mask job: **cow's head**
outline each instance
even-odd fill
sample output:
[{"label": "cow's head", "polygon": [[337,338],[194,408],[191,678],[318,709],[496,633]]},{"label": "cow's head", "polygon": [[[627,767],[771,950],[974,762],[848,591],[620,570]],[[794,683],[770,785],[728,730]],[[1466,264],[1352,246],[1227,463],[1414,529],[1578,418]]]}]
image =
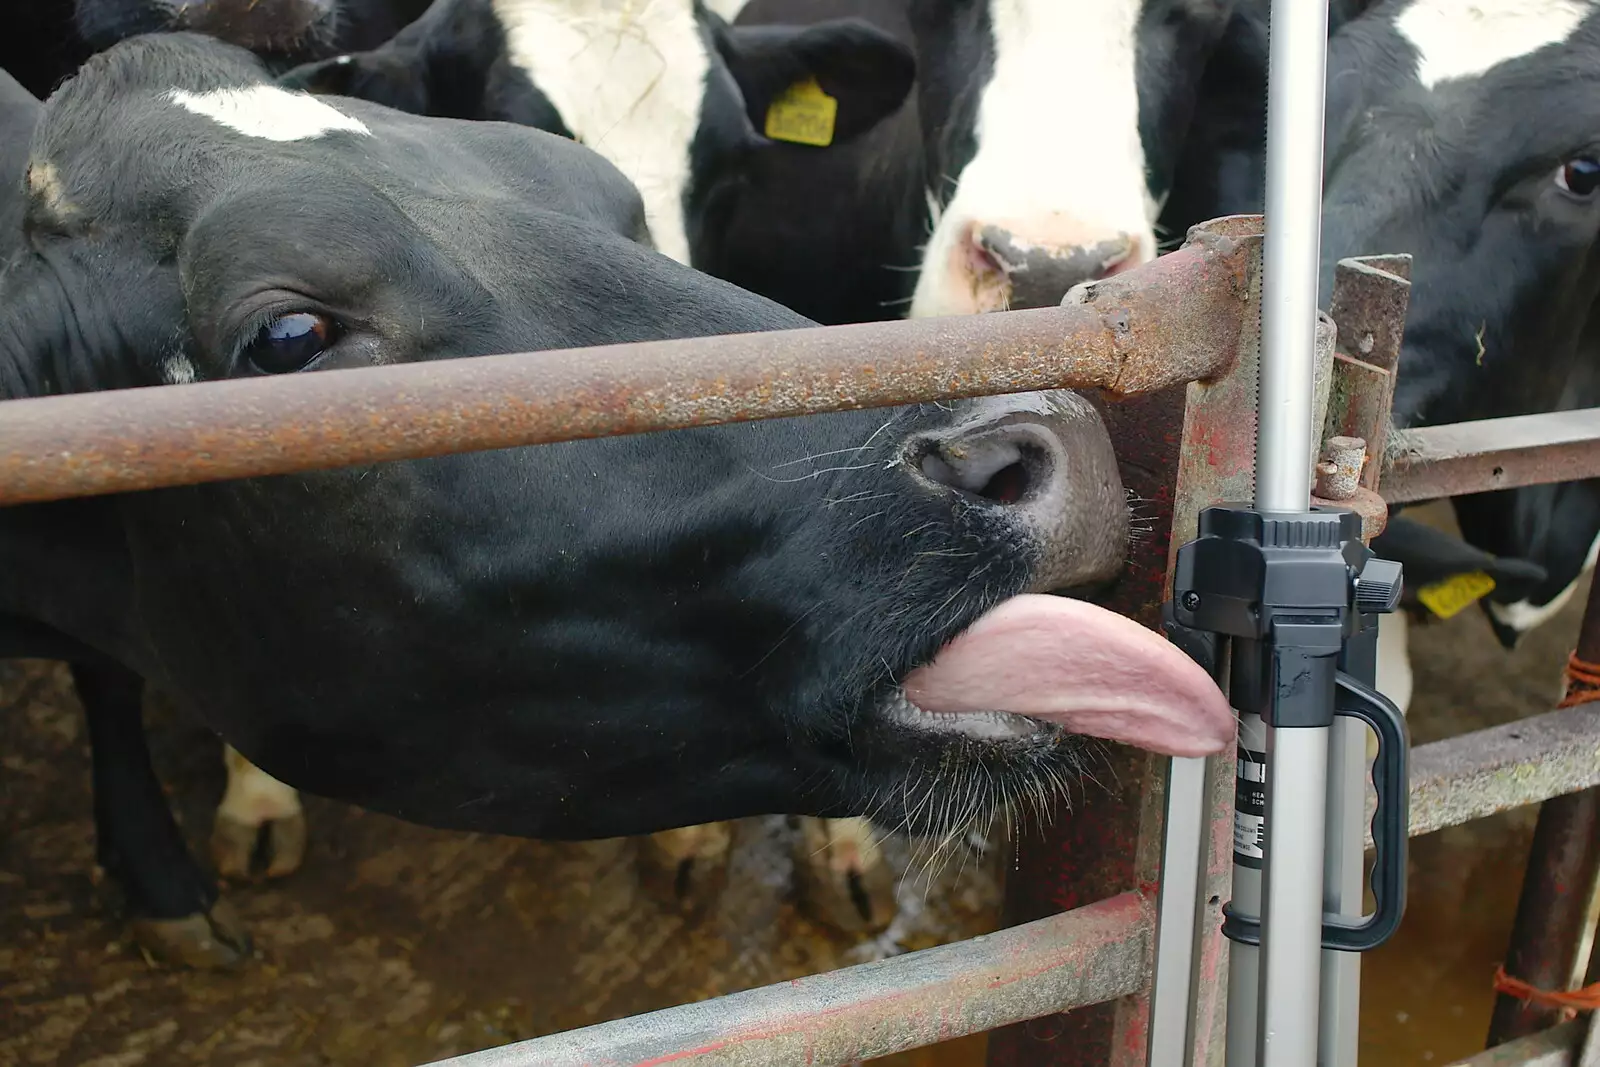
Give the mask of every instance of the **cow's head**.
[{"label": "cow's head", "polygon": [[1344,27],[1330,42],[1323,235],[1325,299],[1337,258],[1378,251],[1412,253],[1414,274],[1393,415],[1400,426],[1435,424],[1547,410],[1556,407],[1577,358],[1579,336],[1600,289],[1600,11],[1580,0],[1503,0],[1464,7],[1444,0],[1390,0]]},{"label": "cow's head", "polygon": [[1071,285],[1106,276],[1154,257],[1158,247],[1153,225],[1169,182],[1207,59],[1227,24],[1229,0],[1102,0],[1090,4],[1049,0],[908,0],[917,43],[919,109],[925,132],[933,231],[924,251],[911,311],[914,316],[958,314],[1057,304]]},{"label": "cow's head", "polygon": [[848,142],[896,110],[910,90],[916,65],[908,47],[862,20],[844,18],[810,26],[732,27],[697,0],[660,0],[644,4],[612,0],[435,0],[424,16],[380,49],[310,64],[283,77],[283,86],[359,97],[420,114],[512,121],[573,137],[605,156],[640,188],[655,246],[681,262],[689,262],[696,227],[714,225],[723,201],[743,182],[751,155],[769,144],[766,118],[779,95],[810,79],[833,102],[828,143]]},{"label": "cow's head", "polygon": [[[162,490],[103,499],[96,532],[78,509],[51,534],[47,506],[0,515],[9,544],[32,535],[38,567],[5,569],[0,608],[100,642],[211,722],[250,759],[287,782],[427,823],[542,836],[614,836],[757,813],[877,814],[925,830],[1071,772],[1087,733],[1187,754],[1217,751],[1232,738],[1233,715],[1207,675],[1154,633],[1076,598],[1119,575],[1128,527],[1126,500],[1102,422],[1085,398],[1061,392],[725,426]],[[395,362],[805,325],[775,304],[685,268],[643,245],[639,195],[613,166],[575,142],[511,125],[440,120],[279,89],[249,54],[188,34],[130,39],[92,60],[48,102],[29,151],[24,242],[0,280],[0,396],[335,371]],[[117,574],[83,595],[37,576],[69,569],[75,551]]]}]

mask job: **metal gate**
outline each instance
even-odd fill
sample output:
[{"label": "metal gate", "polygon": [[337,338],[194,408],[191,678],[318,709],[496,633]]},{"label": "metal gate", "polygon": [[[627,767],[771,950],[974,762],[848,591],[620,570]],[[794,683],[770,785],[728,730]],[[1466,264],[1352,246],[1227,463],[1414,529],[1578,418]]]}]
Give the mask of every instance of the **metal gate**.
[{"label": "metal gate", "polygon": [[[1181,250],[1073,293],[1061,308],[466,359],[6,402],[0,424],[0,505],[612,435],[1039,389],[1099,390],[1129,489],[1142,498],[1155,535],[1134,546],[1128,574],[1107,607],[1157,627],[1175,547],[1191,537],[1205,505],[1250,497],[1259,334],[1260,217],[1239,215],[1195,227]],[[1071,815],[1021,840],[1001,932],[907,955],[441,1061],[463,1067],[647,1064],[842,1064],[991,1029],[990,1064],[1142,1067],[1146,1057],[1167,760],[1119,746],[1111,788],[1086,793]],[[1409,290],[1409,257],[1380,256],[1340,262],[1329,316],[1319,331],[1319,403],[1329,436],[1360,438],[1371,459],[1356,477],[1322,482],[1325,500],[1360,511],[1375,536],[1390,504],[1600,475],[1600,411],[1585,410],[1428,428],[1384,437]],[[1420,834],[1543,801],[1511,962],[1520,978],[1559,987],[1582,977],[1600,896],[1600,703],[1585,703],[1413,750],[1410,832]],[[1232,754],[1206,760],[1206,853],[1198,870],[1165,872],[1173,898],[1193,897],[1202,919],[1194,1067],[1222,1063],[1227,959],[1219,928],[1231,872]],[[1587,1024],[1580,1020],[1484,1054],[1498,1063],[1572,1063]],[[1497,1036],[1514,1037],[1549,1025],[1552,1015],[1510,1001],[1496,1015]],[[1600,661],[1600,582],[1584,619],[1579,656]]]}]

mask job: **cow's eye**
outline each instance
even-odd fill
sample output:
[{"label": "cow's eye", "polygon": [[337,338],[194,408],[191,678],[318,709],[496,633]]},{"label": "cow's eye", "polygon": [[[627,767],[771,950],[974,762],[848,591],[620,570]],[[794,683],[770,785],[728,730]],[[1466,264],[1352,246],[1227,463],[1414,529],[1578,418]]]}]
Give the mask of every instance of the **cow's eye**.
[{"label": "cow's eye", "polygon": [[279,316],[266,323],[244,349],[244,357],[260,371],[271,375],[296,371],[308,365],[336,342],[340,332],[338,324],[328,316],[309,312],[297,312]]},{"label": "cow's eye", "polygon": [[1562,188],[1579,197],[1588,197],[1600,190],[1600,162],[1592,157],[1583,156],[1571,159],[1564,163],[1556,175],[1556,182]]}]

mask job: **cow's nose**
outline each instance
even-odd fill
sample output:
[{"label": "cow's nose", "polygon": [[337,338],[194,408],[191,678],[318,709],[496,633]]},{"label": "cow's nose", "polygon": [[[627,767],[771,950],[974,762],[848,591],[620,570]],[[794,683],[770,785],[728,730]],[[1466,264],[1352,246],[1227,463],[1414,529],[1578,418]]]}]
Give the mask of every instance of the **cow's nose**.
[{"label": "cow's nose", "polygon": [[1126,554],[1129,526],[1128,502],[1107,430],[1095,407],[1077,393],[1056,391],[987,398],[969,402],[953,427],[916,435],[907,443],[906,466],[914,480],[998,519],[985,527],[996,535],[1025,540],[1037,564],[1031,588],[1041,591],[1089,585],[1109,580],[1120,573]]},{"label": "cow's nose", "polygon": [[971,238],[979,269],[987,268],[1003,276],[1008,284],[1007,306],[1011,308],[1052,307],[1058,305],[1068,290],[1080,283],[1107,277],[1135,264],[1139,258],[1139,239],[1132,234],[1120,233],[1105,238],[1070,244],[1047,241],[1031,241],[1001,226],[979,224],[972,227]]}]

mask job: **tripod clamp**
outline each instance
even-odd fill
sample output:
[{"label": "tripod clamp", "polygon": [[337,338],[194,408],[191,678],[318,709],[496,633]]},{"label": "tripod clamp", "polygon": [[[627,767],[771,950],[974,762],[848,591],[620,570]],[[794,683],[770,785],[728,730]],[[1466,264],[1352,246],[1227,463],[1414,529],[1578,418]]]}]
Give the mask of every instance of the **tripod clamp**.
[{"label": "tripod clamp", "polygon": [[[1355,923],[1325,914],[1320,942],[1325,949],[1363,953],[1384,943],[1397,930],[1405,907],[1409,791],[1406,723],[1395,704],[1345,670],[1347,643],[1377,625],[1375,616],[1396,611],[1403,587],[1401,565],[1377,558],[1361,540],[1361,517],[1346,508],[1318,507],[1299,513],[1264,513],[1240,504],[1223,504],[1201,512],[1198,537],[1179,548],[1166,628],[1172,640],[1220,679],[1224,638],[1230,638],[1229,699],[1237,711],[1256,714],[1274,729],[1330,727],[1337,714],[1359,718],[1375,731],[1379,744],[1372,775],[1379,801],[1372,828],[1377,853],[1371,883],[1377,910]],[[1240,747],[1237,758],[1234,864],[1260,869],[1263,863],[1266,821],[1266,754]],[[1239,913],[1225,904],[1223,934],[1237,943],[1260,945],[1261,921]]]}]

